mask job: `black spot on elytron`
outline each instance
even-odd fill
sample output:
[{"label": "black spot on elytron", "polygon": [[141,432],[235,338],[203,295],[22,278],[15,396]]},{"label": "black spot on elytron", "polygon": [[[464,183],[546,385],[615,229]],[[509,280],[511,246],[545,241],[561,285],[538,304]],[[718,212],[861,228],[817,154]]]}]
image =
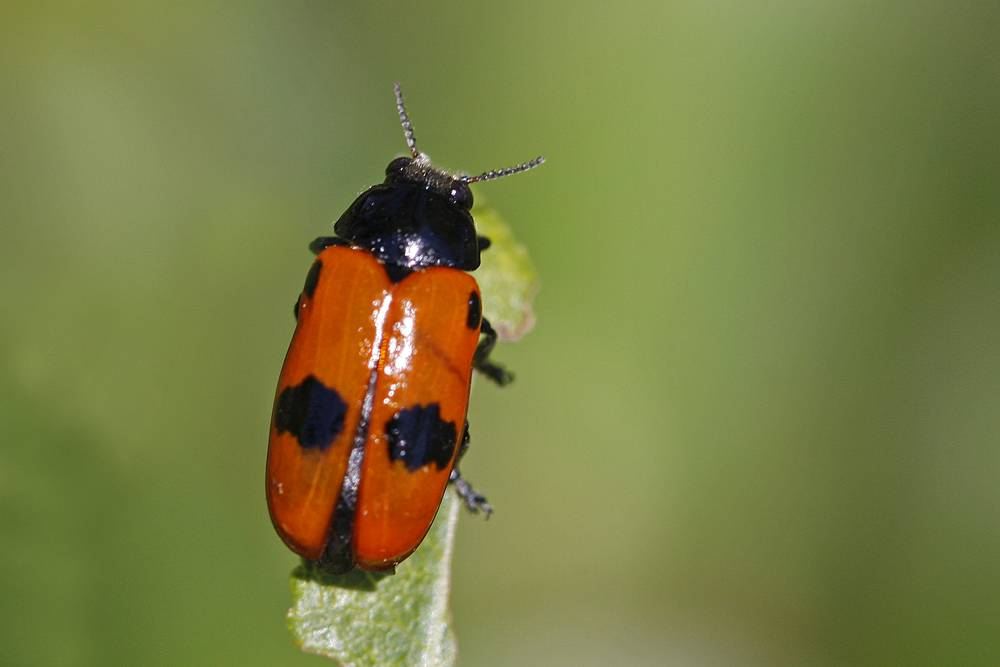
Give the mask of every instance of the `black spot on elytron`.
[{"label": "black spot on elytron", "polygon": [[303,292],[308,298],[312,299],[313,296],[319,281],[320,275],[322,268],[322,261],[317,259],[313,264],[307,276],[303,290]]},{"label": "black spot on elytron", "polygon": [[275,413],[275,426],[279,434],[289,432],[297,438],[302,449],[327,449],[343,429],[347,406],[336,390],[327,387],[314,376],[309,376],[296,386],[286,387],[279,396]]},{"label": "black spot on elytron", "polygon": [[468,304],[467,324],[468,328],[476,330],[480,327],[482,316],[481,301],[478,293],[474,291],[470,293]]},{"label": "black spot on elytron", "polygon": [[444,421],[440,416],[440,407],[437,403],[426,406],[416,406],[402,410],[386,423],[386,432],[389,448],[389,456],[392,461],[402,460],[410,472],[414,471],[434,461],[439,470],[446,468],[451,461],[455,448],[458,435],[455,423]]}]

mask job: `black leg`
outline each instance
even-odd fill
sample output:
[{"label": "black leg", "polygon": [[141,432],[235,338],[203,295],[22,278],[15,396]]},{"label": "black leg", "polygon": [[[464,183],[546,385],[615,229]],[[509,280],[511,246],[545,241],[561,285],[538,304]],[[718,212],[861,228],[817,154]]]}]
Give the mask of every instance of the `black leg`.
[{"label": "black leg", "polygon": [[325,249],[332,246],[351,246],[350,241],[337,237],[319,237],[309,244],[309,248],[315,255],[319,255]]},{"label": "black leg", "polygon": [[468,422],[466,422],[455,468],[452,470],[449,481],[455,484],[455,487],[466,506],[474,515],[480,511],[482,511],[488,519],[493,509],[488,503],[486,498],[482,495],[475,491],[472,487],[461,475],[458,468],[458,462],[468,448],[469,440],[469,433]]},{"label": "black leg", "polygon": [[513,374],[489,360],[489,356],[495,346],[497,339],[496,332],[484,317],[481,326],[481,332],[484,337],[478,345],[473,358],[473,367],[485,375],[499,386],[504,386],[510,383],[514,378]]}]

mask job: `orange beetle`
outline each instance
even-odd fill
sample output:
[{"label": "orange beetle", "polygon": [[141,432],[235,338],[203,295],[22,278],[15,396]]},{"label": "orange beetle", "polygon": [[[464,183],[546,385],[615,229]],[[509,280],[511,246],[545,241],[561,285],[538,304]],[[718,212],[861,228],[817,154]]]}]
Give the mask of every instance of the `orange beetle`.
[{"label": "orange beetle", "polygon": [[295,308],[297,326],[280,375],[271,426],[266,476],[268,508],[276,531],[289,548],[331,573],[391,568],[415,551],[432,523],[448,483],[453,481],[469,510],[490,512],[489,504],[460,477],[456,465],[468,444],[467,408],[473,367],[501,386],[513,377],[488,359],[497,335],[482,315],[480,290],[469,272],[477,268],[490,240],[475,233],[469,183],[517,173],[539,165],[544,159],[474,177],[453,176],[432,167],[426,156],[418,152],[397,84],[396,103],[413,158],[394,159],[387,168],[385,181],[361,194],[335,224],[336,237],[317,238],[309,247],[317,254]]}]

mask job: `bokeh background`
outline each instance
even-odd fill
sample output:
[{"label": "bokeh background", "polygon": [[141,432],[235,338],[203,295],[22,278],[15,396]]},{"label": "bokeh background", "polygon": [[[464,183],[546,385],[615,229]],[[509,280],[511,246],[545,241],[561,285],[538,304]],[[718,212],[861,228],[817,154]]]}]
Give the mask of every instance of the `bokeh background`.
[{"label": "bokeh background", "polygon": [[307,248],[404,148],[390,86],[402,82],[421,147],[442,166],[476,173],[546,155],[543,168],[479,188],[530,250],[542,279],[535,331],[495,355],[519,373],[509,390],[477,384],[470,414],[474,443],[463,470],[499,509],[491,520],[461,518],[452,599],[463,666],[714,665],[995,665],[1000,663],[1000,187],[1000,10],[995,2],[773,2],[345,3],[293,0],[249,3],[4,2],[0,22],[0,665],[328,665],[295,649],[283,625],[294,558],[272,532],[262,495],[265,442],[276,377],[293,328],[292,305],[312,258]]}]

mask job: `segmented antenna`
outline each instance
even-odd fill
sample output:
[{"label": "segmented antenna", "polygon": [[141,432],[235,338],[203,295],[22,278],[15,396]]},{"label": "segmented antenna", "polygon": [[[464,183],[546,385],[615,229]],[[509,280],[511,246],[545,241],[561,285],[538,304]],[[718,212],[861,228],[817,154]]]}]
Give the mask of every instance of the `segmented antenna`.
[{"label": "segmented antenna", "polygon": [[[499,178],[522,172],[535,167],[545,162],[544,155],[531,161],[514,167],[485,172],[475,177],[463,176],[457,179],[467,183],[471,183]],[[398,112],[404,131],[406,141],[414,158],[419,157],[419,152],[416,147],[414,132],[405,108],[400,86],[397,82],[394,87]]]},{"label": "segmented antenna", "polygon": [[416,147],[414,133],[405,108],[400,86],[397,82],[394,86],[396,101],[399,115],[404,131],[406,141],[414,158],[418,157],[419,153]]},{"label": "segmented antenna", "polygon": [[460,177],[459,180],[469,183],[494,179],[522,172],[535,167],[545,162],[545,157],[541,156],[531,161],[514,167],[490,171],[474,177]]}]

